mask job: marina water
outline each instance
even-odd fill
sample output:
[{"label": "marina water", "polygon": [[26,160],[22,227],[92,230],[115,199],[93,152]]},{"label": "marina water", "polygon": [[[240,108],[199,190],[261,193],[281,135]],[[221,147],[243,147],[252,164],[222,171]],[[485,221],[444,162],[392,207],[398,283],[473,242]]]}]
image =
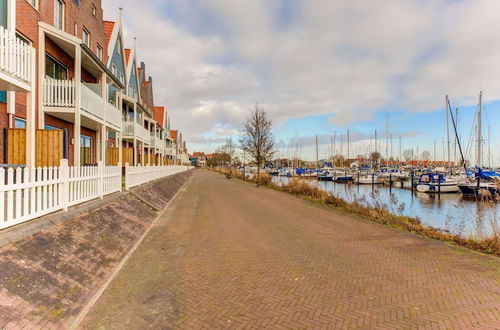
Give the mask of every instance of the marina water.
[{"label": "marina water", "polygon": [[[380,202],[386,204],[391,212],[417,218],[424,224],[465,237],[475,237],[479,238],[492,236],[494,223],[500,226],[500,204],[496,203],[479,202],[474,199],[464,199],[460,193],[436,194],[413,192],[409,189],[403,189],[395,186],[391,187],[383,185],[362,185],[338,183],[330,181],[318,181],[314,179],[303,179],[345,200],[350,201],[362,199],[373,206],[374,196]],[[280,176],[274,176],[273,181],[280,185],[288,183],[291,178]],[[404,203],[404,208],[399,207]]]}]

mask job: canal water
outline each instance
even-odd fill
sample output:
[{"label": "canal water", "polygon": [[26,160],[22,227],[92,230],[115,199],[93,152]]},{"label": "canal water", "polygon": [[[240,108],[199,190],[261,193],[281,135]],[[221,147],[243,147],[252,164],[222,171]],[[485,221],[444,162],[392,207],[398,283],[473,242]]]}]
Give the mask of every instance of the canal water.
[{"label": "canal water", "polygon": [[[478,202],[473,199],[464,199],[460,193],[443,194],[439,195],[413,192],[409,189],[405,189],[380,185],[362,185],[335,183],[328,181],[318,181],[314,179],[306,179],[311,185],[316,185],[329,192],[348,201],[363,200],[373,206],[376,202],[385,204],[394,213],[418,218],[424,224],[467,237],[487,237],[492,235],[494,226],[500,226],[500,204]],[[273,177],[273,181],[278,184],[286,184],[290,179],[286,177]]]}]

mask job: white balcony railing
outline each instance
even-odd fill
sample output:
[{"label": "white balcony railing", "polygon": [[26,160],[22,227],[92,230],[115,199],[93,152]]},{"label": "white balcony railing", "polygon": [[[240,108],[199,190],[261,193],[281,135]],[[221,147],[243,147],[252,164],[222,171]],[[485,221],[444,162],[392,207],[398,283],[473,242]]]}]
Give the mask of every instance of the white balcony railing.
[{"label": "white balcony railing", "polygon": [[122,118],[121,114],[118,108],[108,102],[105,102],[106,106],[106,120],[108,124],[119,130],[121,128]]},{"label": "white balcony railing", "polygon": [[153,135],[151,135],[151,145],[155,147],[163,150],[164,148],[165,150],[165,143],[162,139],[157,136]]},{"label": "white balcony railing", "polygon": [[31,72],[32,50],[31,46],[19,38],[14,35],[2,26],[0,26],[0,70],[10,76],[26,83],[30,83],[32,74]]},{"label": "white balcony railing", "polygon": [[105,117],[106,105],[107,102],[98,94],[88,87],[81,83],[81,109],[97,117],[103,121]]},{"label": "white balcony railing", "polygon": [[50,78],[46,78],[43,85],[43,102],[44,106],[53,107],[75,107],[75,84],[73,80],[58,80]]},{"label": "white balcony railing", "polygon": [[123,122],[123,126],[122,127],[123,133],[122,133],[124,137],[135,137],[140,139],[144,142],[151,143],[149,130],[147,130],[139,124],[133,121],[125,121],[127,122]]}]

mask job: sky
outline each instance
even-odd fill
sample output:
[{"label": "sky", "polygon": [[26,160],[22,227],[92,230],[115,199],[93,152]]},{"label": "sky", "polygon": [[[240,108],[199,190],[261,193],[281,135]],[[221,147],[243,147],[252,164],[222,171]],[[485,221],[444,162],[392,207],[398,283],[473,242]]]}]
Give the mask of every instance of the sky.
[{"label": "sky", "polygon": [[[102,0],[105,19],[116,20],[121,6],[126,46],[131,47],[136,36],[139,61],[146,62],[146,70],[153,78],[154,97],[156,105],[166,105],[170,112],[172,128],[181,130],[190,151],[212,151],[230,137],[236,141],[242,130],[242,123],[256,103],[266,109],[273,122],[278,154],[286,156],[297,152],[302,158],[315,159],[315,135],[319,136],[320,159],[332,154],[332,139],[335,134],[335,154],[340,152],[340,140],[342,134],[342,150],[347,157],[347,129],[350,137],[350,157],[374,151],[374,131],[378,133],[378,149],[385,157],[387,136],[392,137],[387,148],[390,157],[391,144],[394,158],[399,155],[399,136],[402,149],[427,150],[433,155],[436,143],[436,158],[447,158],[447,151],[443,152],[443,141],[447,141],[446,132],[445,95],[449,95],[453,109],[458,108],[458,128],[465,150],[468,143],[480,91],[483,91],[484,159],[489,160],[487,150],[491,144],[491,162],[500,165],[500,31],[500,1],[492,0],[259,0]],[[488,143],[488,125],[491,132],[491,143]]]}]

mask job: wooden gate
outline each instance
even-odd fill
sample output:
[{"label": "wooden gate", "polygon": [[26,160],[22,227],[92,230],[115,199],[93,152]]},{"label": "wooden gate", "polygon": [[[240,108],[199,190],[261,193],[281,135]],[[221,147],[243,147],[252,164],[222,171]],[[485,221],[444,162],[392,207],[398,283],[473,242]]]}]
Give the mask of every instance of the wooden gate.
[{"label": "wooden gate", "polygon": [[[60,161],[63,157],[63,150],[64,146],[63,139],[63,130],[53,130],[37,129],[35,133],[35,166],[39,167],[60,166]],[[6,164],[22,165],[26,164],[26,129],[7,129],[7,140],[5,153],[6,155]]]}]

